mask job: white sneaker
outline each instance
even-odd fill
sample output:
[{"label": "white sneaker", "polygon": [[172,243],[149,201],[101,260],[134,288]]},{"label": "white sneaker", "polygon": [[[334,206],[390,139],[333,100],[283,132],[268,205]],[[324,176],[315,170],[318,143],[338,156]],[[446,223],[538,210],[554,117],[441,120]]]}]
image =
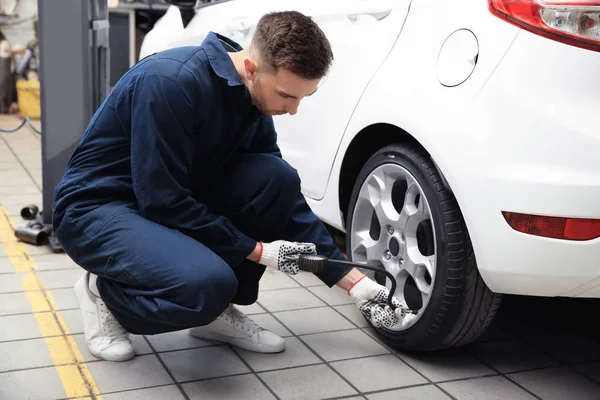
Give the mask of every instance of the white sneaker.
[{"label": "white sneaker", "polygon": [[129,333],[118,323],[101,298],[94,295],[91,291],[89,285],[90,273],[86,272],[75,284],[74,289],[82,317],[86,340],[89,351],[97,358],[109,361],[126,361],[132,359],[135,354],[133,346],[129,337]]},{"label": "white sneaker", "polygon": [[228,343],[234,346],[250,351],[262,353],[276,353],[284,351],[285,347],[285,343],[283,339],[277,335],[257,325],[254,321],[237,309],[234,305],[230,305],[216,320],[207,325],[191,328],[189,331],[191,336],[202,339],[211,340]]}]

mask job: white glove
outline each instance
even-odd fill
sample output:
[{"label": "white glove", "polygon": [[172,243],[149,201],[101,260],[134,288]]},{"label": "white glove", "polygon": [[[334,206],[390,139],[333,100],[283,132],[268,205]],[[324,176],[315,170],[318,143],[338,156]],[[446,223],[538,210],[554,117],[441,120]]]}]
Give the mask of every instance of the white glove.
[{"label": "white glove", "polygon": [[279,240],[269,243],[260,243],[263,247],[261,256],[257,262],[268,267],[276,269],[282,272],[294,275],[299,272],[298,259],[300,254],[316,254],[316,246],[311,243],[302,243]]},{"label": "white glove", "polygon": [[402,321],[406,314],[406,306],[402,305],[396,297],[392,297],[392,302],[397,308],[393,311],[387,302],[390,290],[365,276],[352,287],[349,292],[350,296],[354,299],[360,311],[370,320],[374,327],[381,327],[390,328]]}]

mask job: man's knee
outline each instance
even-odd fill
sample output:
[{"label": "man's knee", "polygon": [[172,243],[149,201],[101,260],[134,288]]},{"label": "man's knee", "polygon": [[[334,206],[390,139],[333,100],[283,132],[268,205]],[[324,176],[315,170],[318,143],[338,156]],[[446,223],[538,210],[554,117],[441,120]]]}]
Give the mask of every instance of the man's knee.
[{"label": "man's knee", "polygon": [[185,307],[189,307],[196,314],[199,323],[204,323],[215,319],[228,307],[238,288],[238,281],[234,273],[226,262],[220,259],[215,257],[215,259],[207,260],[196,260],[192,265],[185,268],[182,273],[177,287],[172,288],[177,298],[176,303],[180,303]]},{"label": "man's knee", "polygon": [[278,171],[280,181],[286,192],[292,192],[295,198],[299,193],[301,184],[299,176],[297,170],[292,167],[285,161],[281,160],[282,167]]},{"label": "man's knee", "polygon": [[301,184],[299,176],[296,170],[292,167],[284,160],[278,157],[269,157],[270,168],[268,168],[269,184],[269,188],[278,199],[287,202],[294,202],[300,193],[301,188]]}]

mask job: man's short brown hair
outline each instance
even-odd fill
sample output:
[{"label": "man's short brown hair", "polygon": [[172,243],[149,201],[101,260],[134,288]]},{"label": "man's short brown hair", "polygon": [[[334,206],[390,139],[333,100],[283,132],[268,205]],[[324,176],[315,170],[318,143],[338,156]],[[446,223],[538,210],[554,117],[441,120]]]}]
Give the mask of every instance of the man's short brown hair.
[{"label": "man's short brown hair", "polygon": [[260,58],[276,71],[281,67],[303,78],[311,80],[323,78],[328,72],[333,59],[333,55],[330,44],[324,33],[311,18],[296,11],[285,11],[283,12],[273,12],[262,16],[258,23],[253,37],[251,46],[258,51]]}]

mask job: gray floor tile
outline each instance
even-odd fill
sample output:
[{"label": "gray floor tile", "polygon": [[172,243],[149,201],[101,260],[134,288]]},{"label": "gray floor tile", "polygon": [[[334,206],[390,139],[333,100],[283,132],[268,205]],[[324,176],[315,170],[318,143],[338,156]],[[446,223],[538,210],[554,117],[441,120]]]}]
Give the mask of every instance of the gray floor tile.
[{"label": "gray floor tile", "polygon": [[482,343],[496,341],[506,340],[515,338],[515,335],[502,330],[496,326],[492,326],[484,332],[479,338],[472,342],[473,344]]},{"label": "gray floor tile", "polygon": [[163,360],[177,381],[182,382],[217,377],[221,377],[245,373],[250,371],[230,348],[226,346],[215,346],[203,348],[165,353],[159,355]]},{"label": "gray floor tile", "polygon": [[48,349],[48,345],[44,339],[35,339],[31,340],[17,341],[0,343],[0,372],[23,369],[52,366],[53,362]]},{"label": "gray floor tile", "polygon": [[348,295],[346,291],[336,286],[330,288],[326,286],[319,286],[307,289],[331,306],[335,306],[349,304],[356,304],[352,297]]},{"label": "gray floor tile", "polygon": [[364,392],[382,390],[427,383],[428,381],[400,360],[395,355],[386,355],[356,359],[331,363],[331,366],[339,372],[355,386],[359,391]]},{"label": "gray floor tile", "polygon": [[25,315],[4,316],[0,316],[0,335],[0,342],[12,340],[19,340],[33,338],[38,338],[42,336],[37,324],[37,322],[33,314],[23,314]]},{"label": "gray floor tile", "polygon": [[[1,203],[2,205],[7,211],[10,216],[16,215],[20,215],[21,210],[27,203],[19,203],[21,202],[14,203],[10,202],[12,203]],[[13,222],[18,226],[26,226],[27,222],[24,221],[20,218],[13,218]]]},{"label": "gray floor tile", "polygon": [[[40,171],[42,168],[42,162],[41,157],[36,156],[34,157],[28,157],[25,159],[20,160],[23,164],[26,170],[27,170],[31,173]],[[19,158],[22,156],[18,154]]]},{"label": "gray floor tile", "polygon": [[41,246],[36,246],[28,244],[25,244],[29,256],[48,255],[49,255],[53,254],[47,245]]},{"label": "gray floor tile", "polygon": [[354,330],[341,331],[308,335],[301,337],[305,342],[322,357],[327,361],[333,361],[384,354],[390,352],[358,328]]},{"label": "gray floor tile", "polygon": [[[84,362],[99,361],[99,359],[92,355],[89,351],[86,342],[84,334],[78,334],[72,336],[83,358]],[[142,335],[130,335],[131,340],[137,356],[151,354],[152,350],[145,340]]]},{"label": "gray floor tile", "polygon": [[316,307],[327,305],[326,304],[304,288],[294,288],[288,289],[267,291],[259,293],[258,301],[261,306],[269,311],[273,312]]},{"label": "gray floor tile", "polygon": [[69,334],[78,334],[84,332],[82,320],[80,310],[76,309],[77,310],[71,310],[59,311],[64,320],[67,325],[68,331],[69,329]]},{"label": "gray floor tile", "polygon": [[589,363],[585,363],[572,366],[573,369],[585,375],[599,383],[600,383],[600,362],[593,362]]},{"label": "gray floor tile", "polygon": [[310,349],[308,348],[296,338],[292,337],[286,339],[286,348],[284,352],[275,354],[264,354],[242,350],[236,350],[240,355],[250,366],[255,371],[263,372],[262,371],[301,366],[312,364],[317,364],[321,363],[320,359],[312,353]]},{"label": "gray floor tile", "polygon": [[34,138],[25,136],[24,138],[18,137],[14,137],[9,143],[12,149],[21,162],[28,161],[32,161],[41,162],[41,147],[39,141]]},{"label": "gray floor tile", "polygon": [[571,334],[560,335],[550,334],[540,336],[532,337],[528,339],[531,344],[552,356],[566,363],[579,363],[589,361],[600,360],[600,344],[582,336]]},{"label": "gray floor tile", "polygon": [[406,400],[452,400],[445,393],[433,385],[428,385],[424,386],[421,386],[391,391],[383,392],[366,396],[368,400],[400,400],[398,399]]},{"label": "gray floor tile", "polygon": [[35,262],[37,271],[59,270],[68,269],[78,269],[82,275],[85,271],[79,266],[70,258],[65,254],[47,254],[45,255],[40,255],[33,257]]},{"label": "gray floor tile", "polygon": [[297,335],[301,335],[324,332],[343,329],[351,329],[355,326],[330,307],[317,308],[301,310],[273,313],[280,321]]},{"label": "gray floor tile", "polygon": [[[16,270],[4,248],[1,244],[0,246],[0,274],[15,274]],[[4,278],[2,275],[0,275],[0,280]]]},{"label": "gray floor tile", "polygon": [[348,305],[343,305],[333,307],[341,313],[359,328],[364,328],[369,326],[363,315],[357,307],[353,303]]},{"label": "gray floor tile", "polygon": [[[19,293],[0,294],[0,315],[4,315],[26,313],[32,313],[32,308],[26,295],[24,291]],[[4,279],[1,275],[0,279]]]},{"label": "gray floor tile", "polygon": [[134,390],[102,395],[103,400],[183,400],[184,398],[179,389],[174,385],[167,386],[164,386],[153,388]]},{"label": "gray floor tile", "polygon": [[317,276],[312,273],[302,271],[297,274],[290,277],[303,286],[307,287],[314,286],[325,286],[324,282],[321,281]]},{"label": "gray floor tile", "polygon": [[455,349],[453,350],[443,351],[431,353],[414,355],[408,355],[404,353],[399,353],[400,357],[429,379],[436,382],[466,378],[470,378],[492,374],[496,374],[496,372],[487,367],[472,356],[468,354],[462,349]]},{"label": "gray floor tile", "polygon": [[[5,208],[9,209],[9,207],[18,210],[19,214],[21,209],[26,206],[30,204],[34,204],[41,208],[42,202],[42,193],[38,192],[28,193],[22,193],[19,189],[11,194],[6,194],[0,195],[0,201]],[[0,172],[1,177],[2,172]]]},{"label": "gray floor tile", "polygon": [[395,353],[399,353],[399,350],[396,349],[384,343],[382,339],[375,329],[371,327],[368,327],[360,329],[370,337],[379,343],[383,346],[387,348],[392,352]]},{"label": "gray floor tile", "polygon": [[57,310],[78,309],[78,305],[76,297],[73,288],[68,288],[66,289],[53,289],[49,292],[53,299]]},{"label": "gray floor tile", "polygon": [[591,381],[577,373],[565,367],[566,368],[552,368],[512,374],[508,376],[529,390],[545,400],[561,400],[566,399],[589,400],[598,400],[600,397],[600,385]]},{"label": "gray floor tile", "polygon": [[300,287],[300,285],[286,274],[282,272],[274,270],[267,269],[263,275],[260,281],[259,288],[261,291],[268,290],[280,289],[289,288]]},{"label": "gray floor tile", "polygon": [[[0,170],[5,171],[13,171],[22,168],[14,154],[6,147],[0,147]],[[11,193],[13,192],[8,192]]]},{"label": "gray floor tile", "polygon": [[[27,254],[29,256],[45,255],[52,254],[47,245],[40,246],[30,245],[31,244],[20,242],[24,247]],[[19,216],[18,220],[14,218],[13,219],[15,222],[16,226],[25,226],[27,221],[22,221]],[[12,256],[22,256],[23,252],[20,248],[16,248],[14,254],[9,254]]]},{"label": "gray floor tile", "polygon": [[17,292],[24,291],[22,281],[24,274],[18,274],[3,274],[0,278],[0,293]]},{"label": "gray floor tile", "polygon": [[72,288],[75,284],[78,279],[82,276],[82,271],[78,269],[69,269],[71,270],[49,271],[41,271],[37,273],[41,283],[46,287],[50,289],[59,288]]},{"label": "gray floor tile", "polygon": [[6,137],[7,142],[9,147],[11,151],[15,153],[18,158],[23,157],[23,155],[28,155],[32,158],[34,157],[38,157],[41,151],[40,147],[40,143],[33,138],[28,136],[28,133],[24,132],[21,135],[19,131],[19,134]]},{"label": "gray floor tile", "polygon": [[19,371],[5,373],[0,373],[0,399],[12,400],[29,399],[54,399],[65,398],[66,395],[59,377],[54,367]]},{"label": "gray floor tile", "polygon": [[276,394],[281,400],[314,400],[355,394],[359,393],[355,390],[325,365],[318,365],[261,373],[259,375]]},{"label": "gray floor tile", "polygon": [[41,186],[43,184],[42,179],[42,168],[36,168],[32,166],[31,167],[27,166],[27,170],[37,184]]},{"label": "gray floor tile", "polygon": [[157,352],[162,352],[176,350],[181,350],[199,347],[211,346],[217,344],[217,342],[199,339],[191,336],[188,329],[183,330],[154,335],[145,335]]},{"label": "gray floor tile", "polygon": [[111,362],[103,361],[88,363],[87,366],[97,385],[101,393],[145,388],[150,386],[168,384],[173,382],[155,355],[146,355],[144,356],[138,356],[129,361],[123,362]]},{"label": "gray floor tile", "polygon": [[538,351],[526,343],[515,340],[510,341],[492,342],[482,343],[474,346],[470,349],[473,354],[501,373],[507,373],[529,369],[547,367],[559,365],[560,363]]},{"label": "gray floor tile", "polygon": [[254,374],[243,375],[212,379],[184,384],[182,386],[184,390],[188,395],[191,400],[222,400],[226,399],[245,400],[274,400],[275,398],[272,394]]},{"label": "gray floor tile", "polygon": [[27,161],[40,161],[41,157],[41,151],[39,142],[36,142],[36,138],[28,138],[26,137],[22,139],[20,138],[11,138],[9,144],[11,148],[14,152],[19,160],[23,163]]},{"label": "gray floor tile", "polygon": [[535,397],[530,394],[504,377],[500,376],[490,377],[443,383],[438,386],[445,390],[458,400],[479,400],[483,399],[490,400],[535,400]]},{"label": "gray floor tile", "polygon": [[[0,187],[0,202],[3,196],[8,194],[9,195],[16,193],[29,194],[34,194],[41,193],[39,189],[34,184],[28,185],[13,185],[12,183],[8,184],[3,183]],[[0,162],[0,171],[4,170],[8,167],[3,168],[3,165],[7,165]],[[10,170],[15,170],[22,167],[16,167],[12,166]],[[41,204],[37,206],[40,207]]]},{"label": "gray floor tile", "polygon": [[236,309],[237,308],[245,314],[248,315],[259,314],[267,312],[258,304],[256,303],[246,306],[236,305]]},{"label": "gray floor tile", "polygon": [[284,337],[292,336],[292,333],[287,329],[279,322],[272,316],[268,314],[258,314],[251,317],[256,323],[264,328],[269,330],[278,335]]},{"label": "gray floor tile", "polygon": [[19,170],[0,171],[0,182],[11,182],[11,185],[14,186],[29,185],[33,183],[33,181],[30,176],[26,173],[24,169]]}]

